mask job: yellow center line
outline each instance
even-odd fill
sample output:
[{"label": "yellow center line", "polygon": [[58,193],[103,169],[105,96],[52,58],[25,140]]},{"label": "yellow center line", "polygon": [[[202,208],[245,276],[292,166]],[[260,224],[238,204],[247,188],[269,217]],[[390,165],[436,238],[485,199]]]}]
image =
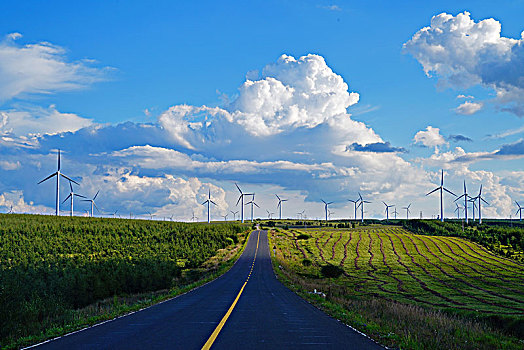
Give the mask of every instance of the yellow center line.
[{"label": "yellow center line", "polygon": [[258,231],[257,243],[254,257],[250,272],[246,280],[240,290],[238,294],[230,307],[209,338],[202,348],[202,350],[209,350],[218,336],[229,317],[236,305],[244,289],[248,282],[254,267],[255,262],[257,255],[259,245],[260,231]]}]

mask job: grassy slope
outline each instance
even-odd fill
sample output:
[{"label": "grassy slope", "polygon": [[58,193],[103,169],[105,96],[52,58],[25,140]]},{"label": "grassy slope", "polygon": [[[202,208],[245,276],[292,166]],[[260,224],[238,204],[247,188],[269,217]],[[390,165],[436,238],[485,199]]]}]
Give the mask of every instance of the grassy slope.
[{"label": "grassy slope", "polygon": [[[333,313],[367,332],[372,332],[385,344],[414,348],[419,346],[428,347],[445,344],[449,348],[489,348],[494,347],[521,348],[524,344],[502,333],[522,335],[524,311],[524,268],[520,265],[492,254],[473,243],[457,238],[414,235],[398,227],[388,226],[371,226],[353,230],[315,229],[278,233],[273,236],[271,245],[276,245],[278,262],[284,268],[279,270],[281,277],[303,291],[311,291],[315,288],[327,293],[327,300],[321,302],[332,308],[342,305],[347,307]],[[338,266],[343,274],[337,278],[323,278],[320,267],[328,264]],[[298,239],[301,232],[306,233],[310,238]],[[350,317],[344,314],[348,311],[355,314]]]}]

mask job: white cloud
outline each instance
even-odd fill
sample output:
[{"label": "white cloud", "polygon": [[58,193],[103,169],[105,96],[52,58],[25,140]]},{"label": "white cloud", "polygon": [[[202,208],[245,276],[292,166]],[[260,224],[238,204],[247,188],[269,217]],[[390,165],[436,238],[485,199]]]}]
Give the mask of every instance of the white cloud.
[{"label": "white cloud", "polygon": [[19,161],[13,162],[12,161],[0,160],[0,168],[3,168],[1,169],[9,171],[11,170],[15,170],[19,169],[21,165]]},{"label": "white cloud", "polygon": [[518,134],[524,132],[524,126],[521,127],[513,129],[509,129],[497,134],[487,136],[488,139],[499,139]]},{"label": "white cloud", "polygon": [[47,42],[41,42],[32,44],[20,45],[15,41],[21,38],[21,33],[11,33],[0,43],[0,102],[24,95],[33,94],[45,94],[81,88],[105,79],[107,68],[103,69],[96,68],[91,66],[92,62],[87,60],[73,61],[67,61],[65,49]]},{"label": "white cloud", "polygon": [[14,190],[16,191],[11,191],[0,194],[0,207],[3,207],[4,212],[21,213],[48,213],[51,211],[47,207],[40,205],[36,205],[32,202],[26,203],[24,197],[23,192],[19,190]]},{"label": "white cloud", "polygon": [[420,143],[427,147],[433,147],[437,150],[439,146],[447,144],[444,138],[440,133],[440,129],[430,126],[428,126],[425,131],[423,130],[416,133],[413,139],[415,143]]},{"label": "white cloud", "polygon": [[497,102],[501,105],[501,109],[509,111],[519,116],[524,116],[524,53],[524,31],[521,39],[514,39],[501,36],[501,23],[491,18],[476,22],[470,17],[470,13],[466,12],[454,16],[446,13],[442,13],[433,17],[430,26],[421,29],[413,35],[412,39],[404,44],[404,50],[414,56],[422,65],[425,72],[428,76],[435,74],[439,77],[439,83],[456,88],[467,88],[479,84],[495,90],[497,95]]},{"label": "white cloud", "polygon": [[240,87],[239,97],[226,108],[231,114],[233,121],[241,125],[251,134],[257,136],[266,136],[280,133],[291,128],[297,128],[301,127],[312,128],[331,119],[336,116],[347,113],[346,109],[359,101],[359,94],[348,91],[348,86],[341,77],[332,71],[327,65],[323,57],[311,54],[297,59],[291,56],[282,55],[277,62],[266,66],[262,73],[262,79],[254,81],[248,80]]},{"label": "white cloud", "polygon": [[84,118],[72,113],[64,113],[57,111],[56,107],[52,105],[47,108],[35,107],[28,108],[21,110],[14,110],[0,111],[0,135],[10,134],[15,136],[52,134],[56,134],[66,132],[73,132],[93,124],[91,119]]},{"label": "white cloud", "polygon": [[470,95],[459,94],[456,98],[459,99],[474,99],[474,96]]},{"label": "white cloud", "polygon": [[482,109],[483,107],[483,103],[478,102],[474,102],[466,101],[465,102],[458,106],[454,111],[458,114],[467,115],[471,115],[476,113]]}]

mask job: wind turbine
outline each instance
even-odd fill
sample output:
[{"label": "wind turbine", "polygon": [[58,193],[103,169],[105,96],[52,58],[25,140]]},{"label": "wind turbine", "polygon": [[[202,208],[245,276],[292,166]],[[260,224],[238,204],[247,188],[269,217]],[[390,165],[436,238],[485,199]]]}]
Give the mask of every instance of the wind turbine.
[{"label": "wind turbine", "polygon": [[518,211],[517,209],[516,214],[519,213],[519,217],[520,217],[519,221],[522,221],[522,209],[524,209],[524,207],[521,207],[518,202],[515,201],[515,202],[517,205],[518,207]]},{"label": "wind turbine", "polygon": [[153,217],[157,215],[155,214],[150,213],[152,212],[147,211],[146,214],[147,212],[150,217],[150,220],[153,220]]},{"label": "wind turbine", "polygon": [[364,201],[359,191],[359,196],[360,204],[359,204],[361,207],[361,221],[363,224],[364,220],[364,203],[372,203],[369,201]]},{"label": "wind turbine", "polygon": [[455,199],[455,201],[459,200],[460,198],[464,197],[464,205],[465,219],[465,223],[468,224],[468,203],[468,195],[467,193],[465,179],[464,181],[464,193],[460,196]]},{"label": "wind turbine", "polygon": [[272,215],[275,213],[273,213],[266,209],[266,210],[268,214],[268,219],[272,219]]},{"label": "wind turbine", "polygon": [[475,202],[476,197],[469,197],[471,198],[467,201],[470,202],[472,205],[472,218],[473,224],[475,221],[475,210],[477,209],[476,200]]},{"label": "wind turbine", "polygon": [[356,200],[354,200],[348,199],[349,202],[353,202],[354,204],[354,220],[357,220],[357,209],[360,204],[359,205],[360,199],[360,198]]},{"label": "wind turbine", "polygon": [[192,210],[192,216],[191,221],[195,222],[193,221],[197,220],[199,219],[195,216],[194,210]]},{"label": "wind turbine", "polygon": [[406,220],[409,220],[409,216],[411,203],[406,207],[401,208],[404,209],[406,209]]},{"label": "wind turbine", "polygon": [[279,211],[279,220],[282,220],[282,203],[289,200],[285,199],[281,199],[276,193],[275,195],[278,200],[277,208]]},{"label": "wind turbine", "polygon": [[444,218],[443,211],[444,213],[443,202],[443,191],[445,191],[456,197],[456,195],[452,192],[444,187],[444,181],[443,168],[441,171],[441,185],[425,195],[427,196],[433,193],[438,190],[440,190],[440,216],[441,222],[444,222]]},{"label": "wind turbine", "polygon": [[383,200],[382,202],[385,206],[386,218],[387,222],[389,219],[389,209],[390,207],[394,207],[396,205],[390,205],[386,204]]},{"label": "wind turbine", "polygon": [[210,204],[212,204],[216,205],[216,203],[211,200],[210,193],[210,188],[208,191],[208,199],[201,204],[203,205],[207,204],[207,222],[210,223]]},{"label": "wind turbine", "polygon": [[259,208],[258,204],[256,204],[254,200],[255,199],[255,195],[254,193],[250,195],[252,195],[252,199],[251,201],[246,203],[245,205],[251,204],[251,222],[253,222],[254,216],[254,211],[253,206],[255,206]]},{"label": "wind turbine", "polygon": [[481,202],[483,202],[488,205],[490,204],[483,199],[485,198],[482,198],[482,183],[480,186],[479,193],[477,196],[472,198],[474,200],[472,201],[478,200],[478,208],[479,220],[479,224],[482,224],[482,216],[481,212],[482,204]]},{"label": "wind turbine", "polygon": [[78,185],[79,185],[77,182],[71,179],[62,173],[60,171],[61,167],[60,158],[60,150],[58,150],[58,164],[57,171],[39,182],[38,183],[38,184],[42,183],[55,176],[56,176],[56,216],[60,215],[59,211],[60,209],[59,192],[60,176],[61,176],[70,181]]},{"label": "wind turbine", "polygon": [[334,214],[335,214],[335,212],[330,210],[328,210],[328,217],[331,218],[331,215]]},{"label": "wind turbine", "polygon": [[91,217],[93,217],[94,213],[94,207],[98,210],[96,211],[100,211],[96,205],[95,200],[97,196],[99,193],[99,191],[97,191],[97,192],[93,198],[91,199],[85,199],[81,201],[90,202],[91,204]]},{"label": "wind turbine", "polygon": [[116,214],[118,211],[117,209],[116,211],[112,213],[113,218],[116,218]]},{"label": "wind turbine", "polygon": [[73,204],[74,200],[74,196],[76,196],[82,198],[86,198],[85,196],[74,193],[73,187],[71,182],[69,182],[70,188],[70,192],[69,194],[62,203],[64,203],[68,200],[67,199],[71,198],[70,216],[72,217],[74,212],[74,208]]},{"label": "wind turbine", "polygon": [[236,216],[238,213],[238,211],[230,211],[234,216],[234,220],[232,221],[236,221]]},{"label": "wind turbine", "polygon": [[396,209],[396,206],[393,213],[395,216],[395,221],[397,219],[397,215],[398,213]]},{"label": "wind turbine", "polygon": [[236,182],[235,185],[239,191],[240,193],[240,195],[237,201],[236,205],[238,206],[239,202],[241,202],[241,222],[244,223],[244,196],[254,195],[252,194],[243,193],[237,184]]},{"label": "wind turbine", "polygon": [[227,221],[228,214],[226,212],[226,215],[221,215],[224,219],[224,221]]},{"label": "wind turbine", "polygon": [[335,203],[333,202],[326,202],[322,199],[320,200],[324,203],[325,211],[325,220],[327,223],[328,219],[328,208],[329,204]]},{"label": "wind turbine", "polygon": [[460,207],[455,201],[456,207],[455,212],[457,212],[457,219],[460,219],[460,211],[463,210],[462,207]]}]

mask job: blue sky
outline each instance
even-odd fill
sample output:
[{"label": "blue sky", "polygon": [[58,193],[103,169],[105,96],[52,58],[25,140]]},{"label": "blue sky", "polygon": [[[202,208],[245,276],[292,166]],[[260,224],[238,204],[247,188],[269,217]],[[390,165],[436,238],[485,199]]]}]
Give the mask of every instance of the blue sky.
[{"label": "blue sky", "polygon": [[[382,216],[381,199],[404,205],[409,201],[429,216],[437,199],[418,198],[438,181],[438,168],[446,169],[448,183],[457,193],[464,178],[476,191],[481,182],[494,204],[485,210],[489,216],[508,216],[513,210],[512,200],[522,200],[523,110],[524,71],[521,15],[524,11],[523,1],[432,2],[337,2],[315,1],[195,2],[71,2],[9,1],[0,3],[2,47],[0,69],[8,78],[0,79],[0,109],[6,120],[0,131],[3,135],[0,189],[0,205],[19,207],[20,211],[48,211],[54,203],[47,187],[31,185],[52,170],[49,162],[57,148],[63,148],[73,167],[68,173],[83,180],[80,191],[95,192],[99,187],[109,193],[99,201],[107,211],[151,211],[184,219],[193,211],[203,213],[198,203],[211,183],[221,198],[220,213],[235,209],[235,180],[258,192],[263,212],[275,206],[273,191],[288,195],[291,214],[306,208],[312,217],[321,216],[320,197],[334,198],[335,217],[344,217],[349,207],[345,199],[359,191],[375,200],[368,215]],[[305,102],[296,96],[280,105],[269,104],[287,93],[276,89],[263,99],[264,85],[271,77],[294,89],[312,72],[298,67],[318,67],[337,83],[336,75],[349,86],[323,86],[325,93],[338,93],[337,98],[311,102],[316,90],[301,91],[310,98]],[[297,60],[313,53],[303,64],[276,64],[284,53]],[[448,13],[441,36],[431,22],[433,16]],[[471,15],[460,19],[471,27],[447,33],[466,11]],[[431,25],[433,29],[425,40],[412,40],[421,29]],[[54,51],[42,67],[36,59],[51,47]],[[478,39],[462,42],[454,34],[470,36],[475,31]],[[501,33],[496,39],[488,29],[501,24]],[[358,94],[358,101],[345,100],[344,92]],[[186,126],[207,119],[209,126],[190,126]],[[460,141],[452,135],[466,136],[472,141]],[[276,65],[271,73],[263,73],[266,66]],[[189,204],[183,201],[192,195],[198,198]],[[179,105],[189,106],[182,116]],[[341,107],[350,123],[340,117]],[[226,169],[215,170],[220,160]],[[246,78],[257,83],[246,87]],[[291,118],[282,123],[281,114]],[[174,157],[178,162],[165,166]],[[434,53],[439,44],[444,51]],[[350,151],[340,151],[343,143]],[[148,189],[137,193],[138,186]]]}]

